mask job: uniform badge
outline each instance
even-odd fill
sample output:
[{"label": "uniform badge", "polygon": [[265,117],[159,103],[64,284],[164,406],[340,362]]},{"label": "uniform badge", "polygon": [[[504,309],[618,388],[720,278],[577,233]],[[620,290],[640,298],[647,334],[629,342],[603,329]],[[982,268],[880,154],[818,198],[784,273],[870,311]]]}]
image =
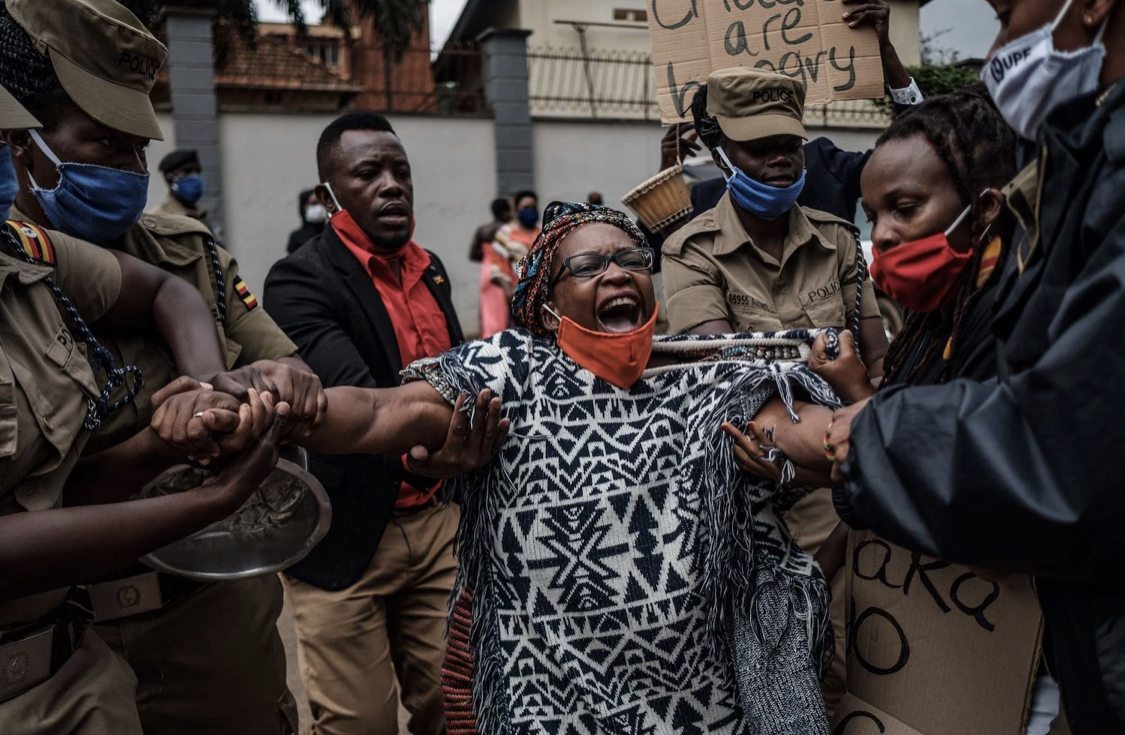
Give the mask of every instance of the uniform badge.
[{"label": "uniform badge", "polygon": [[439,286],[445,283],[446,279],[441,275],[437,275],[433,277],[433,281],[434,285]]},{"label": "uniform badge", "polygon": [[248,311],[251,311],[258,307],[258,302],[256,298],[250,291],[240,276],[235,279],[234,285],[238,294]]},{"label": "uniform badge", "polygon": [[52,266],[57,265],[57,258],[54,246],[46,232],[34,224],[10,220],[6,224],[9,231],[30,258],[38,262]]}]

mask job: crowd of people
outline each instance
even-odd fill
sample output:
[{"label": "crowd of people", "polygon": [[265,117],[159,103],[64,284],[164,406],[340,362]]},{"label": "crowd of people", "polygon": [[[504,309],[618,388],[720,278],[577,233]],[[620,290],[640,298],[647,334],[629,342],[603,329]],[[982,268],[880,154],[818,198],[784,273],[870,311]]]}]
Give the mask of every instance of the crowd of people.
[{"label": "crowd of people", "polygon": [[[1018,699],[1006,728],[1015,735],[1125,733],[1125,599],[1117,539],[1125,508],[1113,459],[1125,275],[1125,4],[1111,0],[991,0],[1002,26],[979,85],[927,98],[897,60],[886,2],[844,0],[846,21],[875,27],[895,116],[870,152],[845,152],[805,131],[805,85],[787,76],[745,67],[713,71],[694,96],[691,127],[671,127],[662,146],[666,168],[706,147],[723,177],[694,187],[690,212],[652,233],[590,192],[586,202],[541,202],[530,189],[494,200],[491,221],[474,232],[468,261],[480,264],[481,339],[464,336],[445,263],[416,241],[411,159],[389,120],[371,111],[344,113],[316,141],[317,185],[298,196],[301,223],[257,300],[208,220],[200,156],[180,149],[159,162],[169,199],[147,214],[147,143],[162,136],[149,95],[167,49],[115,0],[4,0],[0,10],[0,658],[0,733],[39,735],[296,735],[301,731],[276,622],[287,598],[296,622],[299,667],[317,735],[397,734],[400,702],[412,733],[711,733],[791,735],[927,730],[852,676],[880,644],[856,643],[855,583],[877,579],[904,594],[895,612],[937,632],[950,609],[928,602],[937,570],[985,594],[977,607],[954,603],[988,630],[993,601],[1024,624],[983,660],[967,638],[914,649],[914,665],[887,668],[933,712],[988,712],[999,687]],[[333,524],[321,541],[283,574],[204,582],[149,568],[139,559],[235,513],[271,473],[285,444],[307,448],[309,470],[331,498]],[[213,478],[182,493],[134,499],[155,477],[182,463],[207,469]],[[888,344],[875,301],[876,288],[908,310],[903,332]],[[866,264],[853,221],[858,202],[873,225],[873,262]],[[901,586],[885,576],[898,549],[913,561]],[[885,550],[882,569],[862,571],[860,544]]]}]

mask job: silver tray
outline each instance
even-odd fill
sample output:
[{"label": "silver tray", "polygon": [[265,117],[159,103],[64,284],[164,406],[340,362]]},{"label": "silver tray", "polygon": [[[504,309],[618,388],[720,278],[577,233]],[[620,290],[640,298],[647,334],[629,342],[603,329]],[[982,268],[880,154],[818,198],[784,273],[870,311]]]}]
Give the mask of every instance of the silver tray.
[{"label": "silver tray", "polygon": [[[282,571],[303,559],[328,531],[331,521],[331,504],[321,483],[305,469],[292,461],[281,459],[266,480],[234,514],[196,533],[142,557],[141,562],[159,571],[200,581],[237,580],[269,575]],[[197,488],[213,475],[209,471],[186,465],[179,465],[166,471],[147,485],[136,497],[145,498],[171,494]]]}]

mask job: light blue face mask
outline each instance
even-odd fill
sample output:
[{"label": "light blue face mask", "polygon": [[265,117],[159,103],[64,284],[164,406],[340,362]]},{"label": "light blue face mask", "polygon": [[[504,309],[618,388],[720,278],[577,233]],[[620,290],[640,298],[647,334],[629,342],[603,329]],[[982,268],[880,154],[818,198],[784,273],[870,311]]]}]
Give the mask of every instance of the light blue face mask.
[{"label": "light blue face mask", "polygon": [[15,170],[10,155],[10,150],[6,143],[0,142],[0,222],[7,221],[19,189],[19,185]]},{"label": "light blue face mask", "polygon": [[31,189],[54,228],[68,235],[98,243],[113,241],[122,235],[140,219],[147,201],[149,175],[137,173],[91,164],[61,162],[47,146],[36,130],[30,130],[30,135],[40,149],[55,165],[59,174],[59,182],[52,190],[42,189],[31,176]]},{"label": "light blue face mask", "polygon": [[171,190],[178,200],[190,207],[194,207],[197,202],[202,198],[204,191],[204,180],[200,174],[190,174],[174,180],[171,186]]},{"label": "light blue face mask", "polygon": [[807,171],[802,171],[800,178],[791,186],[784,188],[773,187],[752,179],[732,164],[720,146],[716,151],[727,168],[732,174],[723,171],[731,197],[739,207],[763,220],[772,221],[786,213],[793,207],[802,191],[805,184]]}]

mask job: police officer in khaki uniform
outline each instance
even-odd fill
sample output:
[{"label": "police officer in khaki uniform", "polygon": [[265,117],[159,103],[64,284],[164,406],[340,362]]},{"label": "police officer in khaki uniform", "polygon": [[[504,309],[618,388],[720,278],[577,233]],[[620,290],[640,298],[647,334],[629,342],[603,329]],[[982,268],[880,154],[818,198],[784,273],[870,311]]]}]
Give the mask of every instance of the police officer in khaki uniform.
[{"label": "police officer in khaki uniform", "polygon": [[[119,323],[144,324],[152,313],[176,314],[178,323],[163,330],[181,360],[204,359],[219,365],[221,358],[205,302],[189,288],[177,288],[173,277],[149,265],[34,225],[0,224],[0,515],[6,518],[0,544],[0,565],[5,571],[0,583],[0,732],[33,735],[141,735],[134,693],[137,681],[132,671],[88,627],[90,617],[78,592],[66,586],[93,572],[111,570],[225,516],[244,501],[274,464],[275,452],[252,451],[218,480],[228,492],[211,488],[156,500],[110,506],[61,508],[65,486],[91,433],[85,430],[105,418],[102,390],[85,355],[99,347],[84,320],[111,319]],[[39,123],[0,88],[0,129],[37,128]],[[0,147],[0,219],[7,214],[17,182],[6,147]],[[121,483],[121,474],[86,468],[84,483]],[[142,463],[152,459],[137,448],[127,459]]]},{"label": "police officer in khaki uniform", "polygon": [[[856,228],[849,221],[795,204],[804,186],[804,83],[767,71],[738,68],[713,72],[700,94],[705,96],[705,114],[697,114],[696,128],[728,182],[728,190],[716,207],[693,220],[668,239],[663,248],[662,266],[668,317],[673,332],[703,334],[831,327],[839,329],[858,327],[862,354],[873,378],[881,374],[881,360],[888,347],[872,285],[860,263]],[[829,489],[819,489],[798,503],[786,517],[792,535],[802,548],[814,553],[829,536],[837,523]],[[838,652],[825,693],[831,708],[843,693],[844,659],[843,588],[834,589],[833,619]],[[856,312],[862,272],[862,298]]]},{"label": "police officer in khaki uniform", "polygon": [[[8,136],[20,181],[16,217],[56,227],[159,266],[194,285],[210,305],[230,368],[257,364],[292,406],[294,423],[315,418],[319,382],[295,356],[296,347],[272,321],[246,287],[231,256],[216,245],[207,227],[188,217],[142,214],[136,191],[148,187],[143,151],[149,140],[162,137],[148,94],[167,52],[130,12],[111,0],[6,0],[7,17],[0,16],[0,78],[18,100],[45,123],[43,135],[16,133]],[[285,683],[285,656],[275,623],[282,607],[282,589],[276,577],[202,584],[140,568],[93,586],[93,597],[108,602],[97,609],[99,634],[130,663],[138,677],[137,700],[146,733],[287,734],[297,731],[295,703]],[[145,388],[132,405],[114,415],[98,433],[91,448],[100,449],[122,442],[148,426],[151,415],[150,396],[177,376],[175,365],[162,341],[108,331],[98,332],[120,361],[138,365],[145,375]],[[67,190],[74,175],[90,171],[69,169],[68,163],[92,164],[121,172],[96,197],[85,199],[77,188],[65,204],[53,192]],[[143,591],[138,600],[116,594],[126,587]]]},{"label": "police officer in khaki uniform", "polygon": [[205,186],[198,152],[193,149],[176,149],[161,159],[158,168],[169,188],[169,193],[161,203],[153,212],[157,214],[187,216],[204,224],[215,236],[217,240],[221,242],[220,234],[205,209],[200,206],[200,201],[204,194]]}]

